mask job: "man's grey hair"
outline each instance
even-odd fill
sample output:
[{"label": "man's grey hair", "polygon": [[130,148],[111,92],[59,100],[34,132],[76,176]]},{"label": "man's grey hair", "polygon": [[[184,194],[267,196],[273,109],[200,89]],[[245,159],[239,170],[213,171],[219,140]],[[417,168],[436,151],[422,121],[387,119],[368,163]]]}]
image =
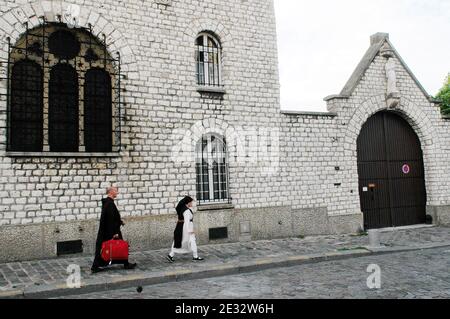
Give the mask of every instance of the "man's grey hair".
[{"label": "man's grey hair", "polygon": [[117,190],[117,187],[115,186],[111,186],[106,189],[106,193],[109,194],[114,190]]}]

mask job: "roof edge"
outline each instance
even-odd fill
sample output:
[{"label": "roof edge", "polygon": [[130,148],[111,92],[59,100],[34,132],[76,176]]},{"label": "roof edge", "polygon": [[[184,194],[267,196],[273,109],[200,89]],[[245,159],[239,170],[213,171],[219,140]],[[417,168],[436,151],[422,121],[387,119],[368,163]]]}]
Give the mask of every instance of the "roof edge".
[{"label": "roof edge", "polygon": [[394,53],[401,63],[407,72],[422,92],[428,100],[430,102],[439,104],[440,102],[427,92],[420,82],[417,78],[403,59],[393,45],[389,39],[386,39],[387,42],[392,49]]},{"label": "roof edge", "polygon": [[323,100],[327,102],[336,99],[347,99],[352,95],[367,70],[373,62],[383,45],[387,42],[398,59],[407,72],[419,88],[430,103],[440,104],[440,101],[435,98],[427,92],[416,77],[390,41],[388,33],[379,32],[374,34],[370,37],[370,46],[345,85],[340,94],[327,96]]},{"label": "roof edge", "polygon": [[317,116],[330,117],[334,117],[338,116],[338,114],[334,112],[323,112],[303,111],[291,111],[281,110],[281,114],[291,116]]},{"label": "roof edge", "polygon": [[354,71],[347,82],[342,90],[339,95],[344,96],[351,96],[368,68],[378,54],[380,50],[385,42],[390,36],[386,33],[377,33],[371,36],[371,45],[366,52]]}]

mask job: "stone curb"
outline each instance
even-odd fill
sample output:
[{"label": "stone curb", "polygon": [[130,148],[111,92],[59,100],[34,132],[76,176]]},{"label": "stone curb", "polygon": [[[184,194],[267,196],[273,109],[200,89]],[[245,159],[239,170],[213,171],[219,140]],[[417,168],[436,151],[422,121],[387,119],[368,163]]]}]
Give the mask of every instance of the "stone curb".
[{"label": "stone curb", "polygon": [[448,243],[434,244],[430,244],[412,247],[403,247],[399,248],[387,247],[375,248],[363,247],[356,249],[352,249],[321,254],[303,255],[291,256],[280,258],[271,258],[257,259],[247,262],[235,263],[213,266],[207,266],[202,269],[190,270],[183,270],[168,272],[155,272],[129,275],[118,278],[104,278],[94,279],[76,289],[70,289],[64,284],[58,284],[42,286],[35,286],[2,292],[0,290],[0,299],[40,299],[74,295],[78,295],[101,291],[105,291],[166,283],[171,282],[210,278],[231,275],[254,272],[275,268],[280,268],[321,262],[387,254],[438,248],[450,247],[450,242]]}]

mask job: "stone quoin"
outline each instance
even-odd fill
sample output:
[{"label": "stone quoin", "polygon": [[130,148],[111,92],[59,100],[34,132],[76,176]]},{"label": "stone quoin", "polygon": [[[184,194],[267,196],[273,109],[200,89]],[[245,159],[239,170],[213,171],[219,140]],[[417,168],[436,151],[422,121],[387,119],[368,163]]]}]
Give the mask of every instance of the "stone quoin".
[{"label": "stone quoin", "polygon": [[[423,88],[390,42],[388,34],[378,33],[371,37],[370,47],[340,94],[326,97],[328,112],[322,113],[280,111],[276,29],[273,0],[187,1],[173,0],[81,1],[0,1],[0,262],[52,257],[69,252],[93,254],[100,213],[100,201],[111,184],[119,186],[118,207],[126,222],[125,235],[133,251],[170,247],[176,220],[175,205],[186,193],[197,199],[195,214],[198,240],[200,244],[357,232],[367,228],[359,196],[381,184],[374,181],[374,187],[359,184],[357,139],[368,118],[380,112],[394,114],[408,123],[417,136],[423,153],[424,186],[426,190],[423,214],[431,215],[435,224],[450,225],[450,174],[447,163],[450,156],[450,121],[442,116],[439,105]],[[396,174],[416,179],[414,164],[402,161]],[[408,165],[408,174],[402,174],[402,165]]]}]

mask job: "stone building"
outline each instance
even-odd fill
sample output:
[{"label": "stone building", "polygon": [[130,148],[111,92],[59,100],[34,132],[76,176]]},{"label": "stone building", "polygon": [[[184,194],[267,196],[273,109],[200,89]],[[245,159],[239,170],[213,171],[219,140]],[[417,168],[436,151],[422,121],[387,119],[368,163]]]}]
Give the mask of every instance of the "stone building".
[{"label": "stone building", "polygon": [[176,216],[173,208],[183,195],[189,194],[198,200],[195,215],[199,240],[202,244],[308,235],[357,232],[364,229],[425,223],[427,214],[438,224],[450,224],[449,173],[445,166],[450,154],[450,122],[441,115],[438,103],[428,95],[391,44],[387,34],[372,35],[370,48],[340,94],[326,98],[329,113],[280,112],[275,18],[272,0],[189,1],[175,0],[106,0],[99,3],[80,0],[66,2],[56,1],[0,0],[0,261],[32,259],[80,252],[92,254],[98,225],[100,202],[107,187],[113,184],[120,187],[118,206],[127,222],[124,232],[133,250],[167,247],[171,245]]}]

